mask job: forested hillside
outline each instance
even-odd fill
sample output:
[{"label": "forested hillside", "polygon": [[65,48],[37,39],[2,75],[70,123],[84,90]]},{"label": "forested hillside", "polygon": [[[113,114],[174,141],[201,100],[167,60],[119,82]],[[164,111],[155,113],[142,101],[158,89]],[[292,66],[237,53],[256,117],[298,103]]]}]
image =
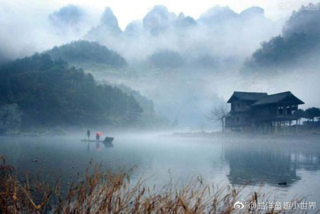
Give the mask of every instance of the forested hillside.
[{"label": "forested hillside", "polygon": [[[41,127],[70,126],[81,126],[106,124],[115,125],[131,125],[137,122],[142,109],[134,98],[124,93],[119,89],[105,85],[97,85],[92,75],[86,74],[82,71],[69,66],[61,60],[56,61],[46,54],[38,54],[28,57],[4,64],[0,69],[0,111],[13,112],[17,115],[21,115],[21,129],[25,129]],[[3,122],[13,117],[19,124],[19,118],[1,113],[2,119],[1,133],[7,131],[5,125],[15,121]],[[14,109],[10,111],[6,109]],[[14,105],[14,108],[9,107]]]},{"label": "forested hillside", "polygon": [[294,12],[283,28],[282,34],[267,41],[262,43],[261,48],[255,51],[251,57],[246,62],[242,72],[246,74],[259,73],[259,74],[270,75],[279,74],[293,71],[300,68],[306,69],[311,68],[316,68],[319,62],[320,56],[319,47],[320,49],[320,10],[310,10],[305,7],[319,7],[320,4],[316,5],[309,5],[301,8],[298,12]]},{"label": "forested hillside", "polygon": [[96,64],[101,64],[115,68],[121,68],[126,66],[127,64],[126,60],[121,56],[115,52],[100,44],[96,42],[92,42],[80,40],[63,45],[58,47],[55,47],[45,53],[49,54],[54,60],[62,59],[70,64],[76,64],[80,63],[82,64],[86,63],[93,64],[98,63]]}]

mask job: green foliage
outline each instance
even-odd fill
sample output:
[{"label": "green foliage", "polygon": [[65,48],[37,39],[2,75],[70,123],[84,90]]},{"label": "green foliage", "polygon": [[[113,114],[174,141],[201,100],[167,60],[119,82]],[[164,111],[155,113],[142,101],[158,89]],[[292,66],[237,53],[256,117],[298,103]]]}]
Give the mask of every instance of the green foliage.
[{"label": "green foliage", "polygon": [[311,3],[307,6],[302,6],[300,10],[297,12],[293,12],[292,16],[289,19],[286,23],[283,29],[283,36],[286,38],[296,33],[304,33],[308,34],[319,35],[320,33],[320,12],[319,7],[320,9],[320,3],[316,4]]},{"label": "green foliage", "polygon": [[281,72],[285,72],[289,71],[302,64],[313,65],[319,60],[319,55],[310,56],[311,54],[319,49],[320,45],[320,36],[309,35],[302,33],[300,34],[292,34],[289,38],[285,39],[280,36],[273,38],[268,42],[262,43],[261,48],[254,52],[251,58],[247,62],[246,60],[244,71],[249,73],[256,72],[267,72],[270,74]]},{"label": "green foliage", "polygon": [[311,107],[313,108],[309,108],[305,110],[306,115],[306,119],[307,118],[314,121],[314,119],[320,117],[320,110],[319,108]]},{"label": "green foliage", "polygon": [[0,106],[0,133],[10,132],[14,132],[19,130],[21,125],[21,116],[22,114],[17,104],[12,104],[8,105]]},{"label": "green foliage", "polygon": [[130,88],[122,84],[115,86],[121,90],[128,95],[132,95],[139,104],[143,109],[144,114],[154,114],[154,106],[153,101],[142,95],[141,94],[139,91],[133,90]]},{"label": "green foliage", "polygon": [[254,52],[250,59],[246,61],[242,70],[242,73],[246,74],[257,73],[270,75],[285,72],[289,72],[302,66],[305,68],[313,67],[320,61],[320,56],[318,51],[320,47],[320,33],[319,29],[320,23],[320,11],[307,10],[303,7],[300,11],[293,13],[283,29],[282,36],[279,36],[272,38],[268,41],[261,44],[261,48]]},{"label": "green foliage", "polygon": [[295,115],[299,117],[300,118],[305,118],[311,120],[315,121],[313,120],[316,118],[320,118],[320,108],[312,107],[305,110],[299,109],[295,112]]},{"label": "green foliage", "polygon": [[82,71],[68,66],[64,61],[53,61],[48,54],[36,55],[5,64],[0,70],[0,106],[15,103],[19,106],[23,114],[22,119],[22,128],[46,126],[44,127],[50,127],[64,125],[93,125],[108,124],[119,125],[135,123],[138,119],[142,109],[133,97],[127,95],[117,88],[105,85],[97,85],[90,73],[86,74]]},{"label": "green foliage", "polygon": [[45,53],[49,54],[54,60],[62,59],[70,64],[84,63],[101,64],[116,68],[126,67],[127,63],[126,60],[120,55],[104,46],[103,46],[96,42],[82,41],[77,41],[59,47],[55,47]]},{"label": "green foliage", "polygon": [[143,112],[140,116],[139,121],[138,123],[141,128],[148,129],[159,128],[163,129],[170,128],[176,128],[178,125],[177,121],[173,123],[166,118],[162,116],[157,115],[154,110],[154,105],[153,101],[142,95],[139,91],[134,90],[122,84],[115,86],[118,88],[128,95],[133,96],[135,100],[139,103],[143,110]]}]

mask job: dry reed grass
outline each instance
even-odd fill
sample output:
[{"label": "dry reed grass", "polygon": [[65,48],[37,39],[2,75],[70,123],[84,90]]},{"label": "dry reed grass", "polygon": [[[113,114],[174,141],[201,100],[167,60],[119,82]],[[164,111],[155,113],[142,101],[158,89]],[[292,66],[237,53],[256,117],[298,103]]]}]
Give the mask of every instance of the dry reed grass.
[{"label": "dry reed grass", "polygon": [[[157,192],[154,188],[150,189],[146,187],[142,179],[132,186],[130,180],[128,173],[122,173],[102,172],[97,165],[91,174],[88,169],[84,180],[72,183],[67,191],[61,191],[61,181],[59,178],[54,185],[50,185],[45,181],[41,181],[38,179],[31,179],[27,174],[26,181],[18,181],[14,167],[6,164],[5,159],[6,158],[2,157],[3,164],[0,167],[0,213],[84,213],[86,214],[97,213],[183,213],[193,214],[200,213],[261,213],[259,210],[252,210],[248,207],[238,211],[234,207],[235,202],[239,200],[240,193],[245,187],[238,189],[227,186],[220,188],[216,186],[204,184],[202,179],[198,178],[181,188],[175,188],[172,182]],[[255,192],[246,199],[255,204],[266,195]],[[262,213],[283,213],[283,210],[278,211],[271,210]]]}]

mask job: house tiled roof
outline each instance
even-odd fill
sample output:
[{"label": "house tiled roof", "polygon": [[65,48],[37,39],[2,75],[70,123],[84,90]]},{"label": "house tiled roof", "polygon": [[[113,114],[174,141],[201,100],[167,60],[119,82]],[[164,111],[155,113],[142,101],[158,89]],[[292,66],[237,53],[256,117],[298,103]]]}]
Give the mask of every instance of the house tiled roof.
[{"label": "house tiled roof", "polygon": [[251,101],[257,101],[264,97],[268,95],[267,93],[251,92],[236,92],[238,91],[234,92],[230,99],[229,98],[228,103],[230,103],[232,99],[237,98],[240,100]]},{"label": "house tiled roof", "polygon": [[286,91],[288,92],[277,93],[279,94],[274,94],[266,96],[263,97],[256,102],[251,105],[252,106],[265,105],[277,103],[287,98],[293,98],[293,99],[296,103],[297,104],[303,104],[305,103],[293,95],[290,91]]}]

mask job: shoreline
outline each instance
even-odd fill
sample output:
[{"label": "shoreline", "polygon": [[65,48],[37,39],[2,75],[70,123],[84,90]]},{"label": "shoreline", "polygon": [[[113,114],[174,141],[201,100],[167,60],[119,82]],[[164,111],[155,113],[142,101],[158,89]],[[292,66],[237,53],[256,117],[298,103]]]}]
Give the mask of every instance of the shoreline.
[{"label": "shoreline", "polygon": [[171,138],[178,138],[199,139],[220,139],[245,138],[254,138],[254,139],[258,138],[272,139],[291,138],[300,139],[320,136],[320,132],[311,130],[307,132],[292,133],[288,133],[268,134],[256,134],[252,133],[230,132],[224,132],[226,133],[218,132],[207,132],[203,131],[197,132],[175,132],[171,134],[167,134],[161,135],[158,137]]}]

